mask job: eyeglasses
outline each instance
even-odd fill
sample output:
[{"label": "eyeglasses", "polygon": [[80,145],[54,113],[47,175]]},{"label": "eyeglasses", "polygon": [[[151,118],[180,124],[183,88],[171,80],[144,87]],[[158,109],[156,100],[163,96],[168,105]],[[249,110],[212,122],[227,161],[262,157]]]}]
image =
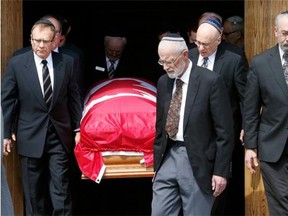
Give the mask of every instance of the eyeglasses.
[{"label": "eyeglasses", "polygon": [[160,59],[158,60],[158,64],[162,66],[165,64],[167,65],[171,65],[175,63],[181,55],[182,55],[183,51],[174,59],[176,60],[166,61]]},{"label": "eyeglasses", "polygon": [[41,43],[41,42],[45,45],[46,45],[52,42],[54,40],[49,40],[35,39],[32,38],[31,40],[35,42],[35,44],[40,45]]},{"label": "eyeglasses", "polygon": [[228,36],[233,33],[237,32],[238,31],[234,31],[230,32],[224,32],[222,33],[226,36]]},{"label": "eyeglasses", "polygon": [[217,41],[219,37],[217,37],[214,41],[207,43],[203,43],[196,40],[195,43],[199,48],[201,45],[205,48],[207,48]]}]

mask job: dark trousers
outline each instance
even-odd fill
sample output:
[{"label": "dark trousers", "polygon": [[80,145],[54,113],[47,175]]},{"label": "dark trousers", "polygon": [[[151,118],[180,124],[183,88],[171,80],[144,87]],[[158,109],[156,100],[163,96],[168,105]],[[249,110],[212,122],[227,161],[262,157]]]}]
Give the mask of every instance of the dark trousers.
[{"label": "dark trousers", "polygon": [[271,216],[281,216],[288,215],[288,144],[286,149],[280,159],[275,163],[269,163],[261,161],[260,166],[264,184],[266,196],[268,204],[269,212]]},{"label": "dark trousers", "polygon": [[25,208],[26,216],[31,215],[72,215],[72,202],[69,183],[69,158],[55,130],[48,131],[44,152],[41,158],[33,158],[20,156],[20,160],[22,173],[22,179],[25,198]]}]

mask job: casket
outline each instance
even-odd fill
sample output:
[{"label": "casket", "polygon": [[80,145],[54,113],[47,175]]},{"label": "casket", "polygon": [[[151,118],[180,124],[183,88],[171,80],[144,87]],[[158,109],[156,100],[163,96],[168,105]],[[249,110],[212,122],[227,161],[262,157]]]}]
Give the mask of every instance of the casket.
[{"label": "casket", "polygon": [[137,78],[115,78],[96,83],[88,92],[85,99],[83,113],[80,126],[81,136],[80,141],[75,145],[74,153],[80,169],[84,176],[100,184],[101,178],[121,178],[144,177],[149,177],[153,176],[153,144],[155,136],[156,106],[156,88],[154,84],[146,80]]}]

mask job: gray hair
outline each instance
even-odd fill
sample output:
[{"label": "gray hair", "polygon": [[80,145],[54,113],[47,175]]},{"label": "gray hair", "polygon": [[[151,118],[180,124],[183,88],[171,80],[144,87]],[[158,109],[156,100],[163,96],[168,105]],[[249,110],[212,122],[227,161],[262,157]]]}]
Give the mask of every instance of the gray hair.
[{"label": "gray hair", "polygon": [[285,11],[281,13],[276,16],[275,23],[275,25],[278,29],[279,25],[279,20],[284,16],[288,16],[288,11]]},{"label": "gray hair", "polygon": [[104,39],[104,44],[107,45],[112,39],[122,41],[123,45],[126,46],[127,42],[127,38],[125,37],[119,37],[109,36],[105,36]]}]

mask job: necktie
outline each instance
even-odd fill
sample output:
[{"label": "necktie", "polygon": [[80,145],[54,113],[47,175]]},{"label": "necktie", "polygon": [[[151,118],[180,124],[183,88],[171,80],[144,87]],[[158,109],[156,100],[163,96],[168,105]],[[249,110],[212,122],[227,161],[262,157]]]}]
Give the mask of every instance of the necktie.
[{"label": "necktie", "polygon": [[288,87],[288,52],[285,52],[283,56],[284,60],[285,60],[283,65],[283,69],[285,78],[285,80]]},{"label": "necktie", "polygon": [[109,60],[111,64],[108,70],[108,74],[109,78],[113,78],[115,72],[115,68],[114,65],[115,61],[111,60]]},{"label": "necktie", "polygon": [[180,112],[182,97],[182,88],[183,82],[181,79],[177,79],[176,82],[176,89],[173,95],[171,100],[170,105],[167,116],[166,126],[165,129],[168,134],[170,138],[174,138],[178,131],[179,120],[180,116]]},{"label": "necktie", "polygon": [[51,81],[48,68],[47,66],[47,62],[46,60],[42,60],[43,67],[42,69],[43,81],[44,97],[46,103],[49,108],[51,103],[52,97],[52,88]]},{"label": "necktie", "polygon": [[201,67],[207,68],[208,66],[208,57],[204,57],[203,59],[203,63],[202,63]]}]

